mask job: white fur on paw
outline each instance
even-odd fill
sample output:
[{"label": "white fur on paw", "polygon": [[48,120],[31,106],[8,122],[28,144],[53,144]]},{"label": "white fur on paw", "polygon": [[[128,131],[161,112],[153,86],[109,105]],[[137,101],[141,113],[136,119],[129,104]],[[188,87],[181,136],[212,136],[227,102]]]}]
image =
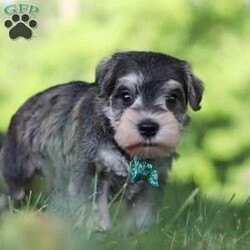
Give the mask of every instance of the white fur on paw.
[{"label": "white fur on paw", "polygon": [[102,150],[100,153],[101,162],[105,167],[107,172],[112,171],[117,175],[126,177],[128,174],[129,168],[129,164],[125,158],[119,154],[119,153],[107,150]]},{"label": "white fur on paw", "polygon": [[123,176],[127,176],[128,174],[129,165],[126,160],[122,157],[120,157],[115,155],[111,155],[106,158],[106,163],[110,168],[111,170],[115,172],[116,175]]}]

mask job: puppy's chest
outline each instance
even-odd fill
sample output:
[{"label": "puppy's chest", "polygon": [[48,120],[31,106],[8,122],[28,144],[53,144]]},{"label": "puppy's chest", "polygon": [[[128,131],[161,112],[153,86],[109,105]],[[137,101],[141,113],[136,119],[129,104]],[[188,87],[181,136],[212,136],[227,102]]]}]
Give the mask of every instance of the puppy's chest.
[{"label": "puppy's chest", "polygon": [[129,177],[122,177],[114,175],[112,175],[109,179],[109,199],[111,200],[115,198],[117,200],[122,199],[120,198],[129,200],[131,199],[142,191],[145,187],[148,184],[143,181],[139,181],[134,183],[132,183]]}]

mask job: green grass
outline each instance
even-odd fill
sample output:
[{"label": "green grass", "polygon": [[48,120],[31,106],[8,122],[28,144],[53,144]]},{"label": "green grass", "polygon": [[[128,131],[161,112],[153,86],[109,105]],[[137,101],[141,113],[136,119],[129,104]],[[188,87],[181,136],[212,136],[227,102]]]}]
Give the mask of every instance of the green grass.
[{"label": "green grass", "polygon": [[113,227],[110,231],[105,233],[91,232],[87,227],[74,229],[67,217],[46,211],[46,202],[39,196],[34,197],[29,196],[26,203],[21,210],[2,215],[0,227],[0,250],[25,250],[34,249],[38,250],[77,249],[176,249],[241,249],[250,249],[250,199],[240,205],[234,205],[234,196],[226,203],[220,203],[211,201],[200,195],[199,190],[191,186],[180,186],[176,184],[170,184],[167,189],[161,214],[159,218],[159,223],[145,232],[140,232],[128,233],[123,230],[122,224],[119,219],[120,209],[119,202],[114,204],[112,208],[112,214],[118,213]]}]

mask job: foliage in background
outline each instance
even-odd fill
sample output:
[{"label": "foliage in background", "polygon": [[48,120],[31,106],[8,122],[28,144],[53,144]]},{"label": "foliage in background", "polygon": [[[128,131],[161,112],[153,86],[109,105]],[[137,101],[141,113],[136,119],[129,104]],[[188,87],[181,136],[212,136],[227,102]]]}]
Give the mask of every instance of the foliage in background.
[{"label": "foliage in background", "polygon": [[[171,1],[161,0],[154,1],[136,0],[121,1],[109,0],[104,2],[99,0],[74,0],[78,8],[75,18],[65,21],[59,7],[64,1],[54,1],[50,2],[35,1],[40,7],[38,18],[39,27],[35,32],[35,37],[29,41],[21,39],[15,41],[9,40],[5,26],[0,27],[0,129],[5,132],[12,115],[23,102],[31,95],[50,86],[60,83],[78,79],[90,81],[94,81],[94,68],[100,59],[116,51],[125,50],[155,50],[185,59],[192,63],[195,72],[205,83],[205,92],[202,111],[191,114],[193,121],[190,127],[186,130],[184,138],[179,148],[180,158],[175,164],[172,174],[172,179],[183,183],[191,181],[200,186],[201,190],[209,196],[214,198],[224,196],[226,200],[233,193],[237,193],[236,199],[243,200],[250,193],[250,135],[249,131],[250,117],[249,113],[250,101],[250,73],[249,69],[250,51],[250,5],[249,1],[238,0],[234,1],[220,0],[216,1],[180,0]],[[0,20],[3,24],[5,17],[3,13]]]}]

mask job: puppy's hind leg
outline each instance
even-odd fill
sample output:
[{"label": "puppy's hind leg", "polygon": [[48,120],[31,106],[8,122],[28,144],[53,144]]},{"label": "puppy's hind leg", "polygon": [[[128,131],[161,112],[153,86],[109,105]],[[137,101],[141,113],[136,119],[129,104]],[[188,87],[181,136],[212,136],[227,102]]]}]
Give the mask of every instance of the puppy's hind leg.
[{"label": "puppy's hind leg", "polygon": [[40,165],[40,161],[35,154],[32,156],[26,152],[22,149],[18,150],[21,152],[15,153],[18,151],[12,149],[7,143],[7,146],[3,148],[0,159],[1,163],[1,170],[9,190],[9,194],[13,200],[16,208],[20,206],[20,202],[22,201],[25,196],[26,191],[30,190],[30,185],[34,175],[37,170],[36,164]]}]

